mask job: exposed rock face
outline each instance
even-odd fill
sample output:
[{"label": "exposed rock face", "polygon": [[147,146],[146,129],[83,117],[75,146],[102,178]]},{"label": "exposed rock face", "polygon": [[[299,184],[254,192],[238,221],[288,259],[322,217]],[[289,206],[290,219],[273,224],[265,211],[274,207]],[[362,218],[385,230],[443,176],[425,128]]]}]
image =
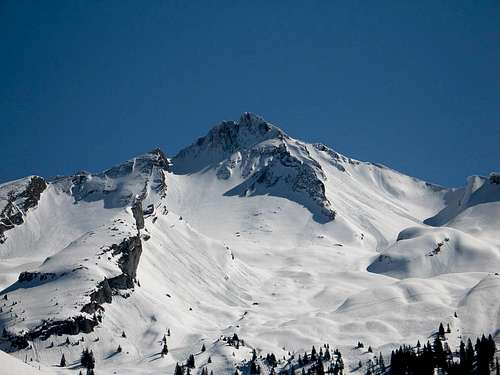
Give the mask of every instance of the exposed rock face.
[{"label": "exposed rock face", "polygon": [[79,316],[73,317],[66,320],[56,321],[45,321],[40,326],[29,332],[26,336],[27,339],[31,340],[38,338],[45,340],[52,335],[75,335],[81,333],[90,333],[98,323],[97,319],[85,317],[81,315]]},{"label": "exposed rock face", "polygon": [[18,350],[26,348],[29,346],[29,341],[36,339],[46,340],[52,335],[76,335],[80,333],[89,333],[93,331],[94,327],[98,325],[97,317],[91,318],[81,315],[64,320],[48,320],[44,321],[37,327],[24,334],[13,334],[8,331],[4,337],[10,344],[12,349]]},{"label": "exposed rock face", "polygon": [[18,278],[18,281],[22,283],[23,282],[41,281],[41,282],[54,279],[57,275],[54,273],[31,272],[29,272],[25,271],[21,273]]},{"label": "exposed rock face", "polygon": [[137,229],[139,230],[144,228],[144,217],[142,205],[142,201],[140,200],[136,200],[132,206],[132,211],[134,218],[136,222]]},{"label": "exposed rock face", "polygon": [[33,176],[11,184],[5,185],[0,188],[0,243],[3,243],[6,239],[4,232],[24,223],[24,217],[30,209],[35,208],[38,204],[42,192],[47,188],[47,184],[43,178],[37,176]]},{"label": "exposed rock face", "polygon": [[500,173],[491,173],[489,176],[489,181],[494,184],[500,184]]},{"label": "exposed rock face", "polygon": [[136,276],[136,273],[142,251],[142,245],[141,240],[139,236],[135,236],[126,239],[117,245],[112,245],[111,248],[113,255],[117,255],[121,254],[119,261],[119,265],[124,274],[133,280]]},{"label": "exposed rock face", "polygon": [[[222,179],[229,179],[238,167],[242,176],[246,181],[226,193],[226,195],[233,195],[246,196],[267,194],[295,199],[312,211],[315,219],[321,222],[333,220],[335,216],[335,212],[326,196],[325,186],[326,176],[320,164],[310,156],[306,146],[296,141],[291,145],[285,142],[279,142],[238,152],[237,156],[224,162],[217,170],[217,178]],[[288,189],[296,193],[295,197],[287,193]]]},{"label": "exposed rock face", "polygon": [[335,211],[331,208],[331,204],[326,195],[324,181],[326,177],[319,163],[312,159],[305,163],[297,157],[293,155],[285,144],[283,144],[276,148],[272,159],[266,166],[262,168],[252,177],[250,185],[245,190],[245,194],[252,192],[258,191],[257,183],[268,189],[282,181],[291,187],[292,191],[303,194],[314,202],[320,209],[323,215],[329,220],[335,219]]},{"label": "exposed rock face", "polygon": [[113,255],[120,255],[119,261],[119,266],[123,273],[112,278],[105,279],[98,284],[96,290],[90,294],[90,302],[83,306],[80,311],[92,314],[98,311],[103,311],[104,309],[101,305],[105,303],[111,303],[114,292],[116,290],[132,289],[134,286],[134,281],[142,250],[142,243],[139,235],[134,237],[128,238],[117,245],[115,244],[109,248]]}]

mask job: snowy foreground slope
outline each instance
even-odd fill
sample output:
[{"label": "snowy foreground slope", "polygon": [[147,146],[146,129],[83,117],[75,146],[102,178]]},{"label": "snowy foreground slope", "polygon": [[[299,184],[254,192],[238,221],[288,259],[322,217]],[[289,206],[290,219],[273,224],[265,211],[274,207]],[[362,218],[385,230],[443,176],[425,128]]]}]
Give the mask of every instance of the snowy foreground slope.
[{"label": "snowy foreground slope", "polygon": [[[353,349],[359,341],[385,354],[402,343],[426,342],[441,322],[450,324],[454,337],[473,337],[486,333],[500,341],[500,231],[500,183],[498,175],[469,177],[466,187],[447,189],[406,176],[384,166],[350,159],[321,144],[307,144],[289,137],[284,131],[247,112],[236,122],[223,122],[170,160],[158,149],[100,173],[79,172],[71,176],[49,179],[33,176],[0,185],[0,331],[0,348],[15,358],[0,352],[0,363],[21,368],[17,373],[78,373],[81,350],[89,347],[96,357],[96,374],[173,374],[176,362],[183,363],[194,353],[197,367],[190,372],[199,374],[205,367],[217,374],[231,374],[251,358],[253,348],[262,356],[272,351],[279,358],[328,343],[342,352],[348,373],[361,373],[356,364],[373,356],[364,349]],[[235,334],[246,343],[237,349],[223,340]],[[164,334],[168,345],[168,355],[161,357]],[[63,353],[68,366],[57,367]]]}]

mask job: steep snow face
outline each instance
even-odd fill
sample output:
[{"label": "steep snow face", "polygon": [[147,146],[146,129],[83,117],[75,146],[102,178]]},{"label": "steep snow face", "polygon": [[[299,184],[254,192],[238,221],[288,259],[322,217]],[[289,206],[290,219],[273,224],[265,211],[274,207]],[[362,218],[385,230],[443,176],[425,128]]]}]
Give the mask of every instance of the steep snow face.
[{"label": "steep snow face", "polygon": [[[41,194],[27,194],[33,177],[0,186],[0,197],[10,198],[9,218],[20,212],[23,221],[4,231],[4,242],[0,244],[0,331],[6,328],[6,336],[0,338],[0,346],[18,358],[54,366],[64,354],[70,369],[58,368],[57,373],[73,373],[84,346],[94,351],[99,374],[146,374],[173,373],[176,362],[184,363],[189,354],[195,354],[197,375],[205,368],[217,374],[233,373],[236,365],[244,366],[254,347],[262,355],[273,351],[279,359],[327,342],[342,351],[348,373],[373,355],[352,347],[360,341],[385,354],[402,343],[428,340],[440,322],[449,323],[455,333],[465,338],[484,333],[498,334],[500,308],[494,296],[500,294],[499,259],[499,200],[496,178],[472,178],[467,188],[447,189],[404,175],[385,166],[353,160],[324,145],[300,142],[256,115],[244,113],[239,120],[222,123],[170,160],[158,149],[100,173],[83,172],[47,181]],[[246,342],[238,349],[228,345],[224,338],[236,334]],[[169,353],[162,359],[163,336],[167,340]],[[29,195],[36,204],[23,205]],[[263,375],[271,370],[262,363]],[[281,361],[278,371],[287,365]]]}]

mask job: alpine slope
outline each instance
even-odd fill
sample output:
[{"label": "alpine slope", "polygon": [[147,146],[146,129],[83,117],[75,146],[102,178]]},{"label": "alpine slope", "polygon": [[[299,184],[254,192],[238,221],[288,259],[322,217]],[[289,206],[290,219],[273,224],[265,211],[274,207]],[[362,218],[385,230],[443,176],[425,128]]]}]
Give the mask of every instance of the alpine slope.
[{"label": "alpine slope", "polygon": [[[53,178],[32,176],[0,185],[0,350],[1,367],[30,373],[78,374],[82,350],[88,348],[95,356],[95,374],[170,374],[192,354],[197,362],[191,373],[234,374],[237,367],[243,372],[254,351],[261,357],[274,352],[283,370],[289,357],[326,343],[340,350],[345,362],[344,373],[361,373],[357,364],[373,355],[355,346],[359,341],[385,355],[402,343],[425,342],[435,333],[440,321],[451,326],[455,337],[465,338],[488,334],[500,342],[500,182],[500,174],[468,177],[464,187],[445,188],[405,175],[383,165],[351,159],[322,144],[311,144],[292,138],[281,129],[250,113],[244,113],[238,121],[225,121],[212,128],[209,133],[170,158],[159,148],[99,173],[82,172]],[[236,348],[227,342],[235,333],[244,344]],[[262,364],[261,373],[275,371]],[[59,366],[63,354],[67,366]]]}]

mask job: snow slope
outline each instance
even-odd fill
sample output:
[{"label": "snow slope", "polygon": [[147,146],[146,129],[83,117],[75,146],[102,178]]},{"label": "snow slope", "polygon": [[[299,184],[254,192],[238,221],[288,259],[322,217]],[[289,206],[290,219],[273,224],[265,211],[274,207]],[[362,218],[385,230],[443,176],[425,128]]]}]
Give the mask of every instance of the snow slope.
[{"label": "snow slope", "polygon": [[[47,366],[57,365],[63,352],[71,369],[78,368],[78,359],[84,346],[94,350],[99,373],[144,374],[173,373],[176,362],[185,362],[189,354],[195,354],[198,373],[204,366],[216,373],[233,373],[236,365],[244,367],[255,347],[259,355],[274,352],[278,358],[326,343],[341,349],[349,369],[354,370],[359,360],[370,358],[370,354],[353,348],[359,340],[384,353],[404,342],[426,340],[443,320],[467,337],[490,332],[498,339],[500,311],[496,296],[500,295],[500,249],[499,230],[500,186],[487,176],[470,178],[467,187],[447,189],[404,175],[385,166],[353,160],[323,145],[300,142],[256,115],[246,113],[237,121],[225,121],[169,160],[158,149],[97,174],[86,172],[29,185],[32,177],[0,186],[3,218],[9,221],[0,244],[0,299],[0,327],[8,332],[0,341],[0,347],[20,359],[28,357]],[[238,350],[223,340],[236,334],[246,342]],[[168,355],[161,357],[162,340],[167,331]]]}]

